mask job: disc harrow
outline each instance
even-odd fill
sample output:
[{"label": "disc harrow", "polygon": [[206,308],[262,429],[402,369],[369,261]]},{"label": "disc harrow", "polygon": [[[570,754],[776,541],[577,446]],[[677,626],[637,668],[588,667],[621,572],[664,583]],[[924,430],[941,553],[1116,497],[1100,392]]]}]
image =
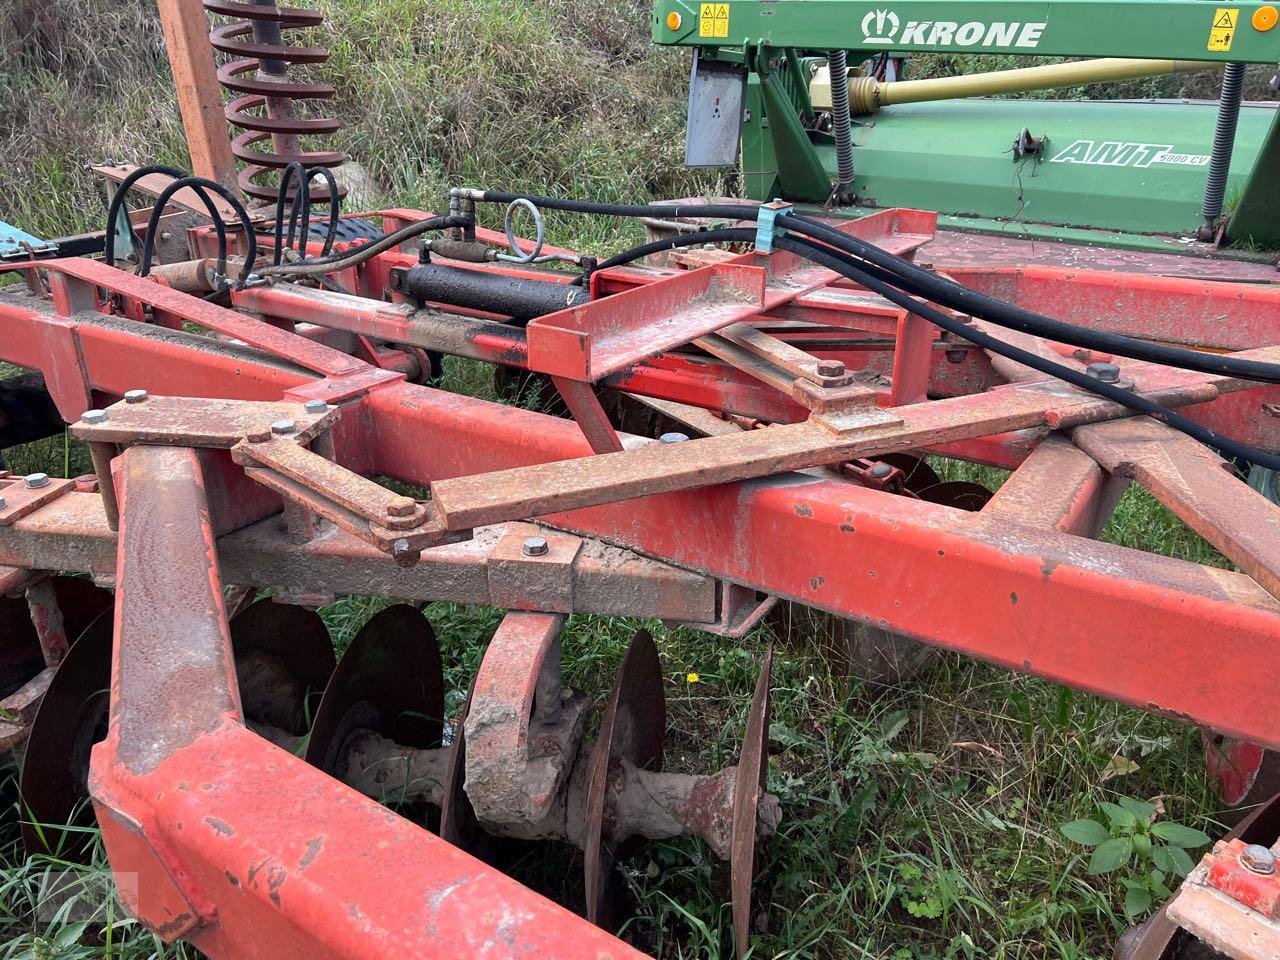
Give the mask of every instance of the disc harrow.
[{"label": "disc harrow", "polygon": [[[1277,381],[1234,374],[1279,365],[1280,290],[1042,268],[956,271],[970,292],[1022,291],[1018,303],[959,310],[943,286],[907,306],[844,247],[869,243],[909,288],[913,255],[932,238],[932,215],[896,209],[845,222],[794,217],[766,252],[751,227],[730,228],[729,247],[649,265],[636,257],[574,275],[512,262],[507,239],[475,224],[474,208],[511,195],[459,190],[448,219],[406,209],[381,213],[387,238],[325,255],[322,246],[209,291],[76,258],[19,265],[26,283],[0,293],[0,359],[37,370],[96,468],[85,478],[0,477],[0,647],[8,747],[27,741],[22,782],[29,847],[86,856],[91,813],[114,871],[138,878],[121,891],[128,909],[165,940],[188,939],[211,957],[553,956],[625,958],[639,954],[614,934],[627,922],[626,864],[644,842],[695,836],[727,869],[734,952],[745,957],[763,917],[756,875],[786,811],[768,788],[772,651],[754,630],[816,613],[838,625],[835,659],[917,669],[920,644],[945,647],[1195,723],[1230,761],[1233,787],[1248,793],[1280,736],[1280,718],[1255,706],[1273,684],[1256,663],[1280,644],[1280,508],[1241,482],[1197,436],[1209,429],[1229,449],[1276,450]],[[759,664],[736,763],[717,771],[667,768],[666,669],[654,623],[691,627],[755,651]],[[1204,358],[1180,367],[999,327],[984,315],[1054,310],[1065,303],[1108,335],[1169,311],[1192,319],[1183,338]],[[1096,539],[1127,484],[1139,483],[1237,565],[1237,573],[1114,546]],[[428,351],[491,364],[546,383],[562,403],[557,416],[425,386]],[[570,616],[630,617],[636,625],[607,696],[563,682],[575,651]],[[444,669],[459,652],[423,612],[437,600],[503,611],[467,690],[449,690]],[[569,911],[503,871],[528,852],[581,863],[581,897]],[[339,660],[319,611],[341,597],[383,597]],[[1199,932],[1241,854],[1221,847],[1180,915]],[[1001,467],[1010,475],[995,493],[940,468],[944,459]],[[1143,949],[1163,951],[1173,935],[1154,924]],[[403,244],[431,230],[452,232],[415,252]],[[609,414],[650,428],[651,436],[622,432]],[[816,251],[793,238],[803,228],[826,238]],[[217,232],[202,230],[193,253],[209,255]],[[748,224],[761,208],[728,208]]]}]

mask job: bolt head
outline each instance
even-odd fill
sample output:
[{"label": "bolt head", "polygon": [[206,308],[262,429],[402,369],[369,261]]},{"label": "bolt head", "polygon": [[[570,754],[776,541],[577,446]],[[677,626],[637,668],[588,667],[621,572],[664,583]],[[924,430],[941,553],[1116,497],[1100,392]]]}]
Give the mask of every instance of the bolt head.
[{"label": "bolt head", "polygon": [[104,423],[108,420],[108,415],[105,410],[91,409],[83,413],[81,418],[82,422],[92,425],[96,425]]},{"label": "bolt head", "polygon": [[288,419],[281,419],[272,423],[270,428],[272,433],[276,435],[289,435],[296,432],[296,425],[295,421]]},{"label": "bolt head", "polygon": [[328,405],[325,401],[318,399],[312,399],[305,402],[304,407],[306,413],[314,415],[325,414],[328,410]]},{"label": "bolt head", "polygon": [[416,503],[412,498],[406,497],[398,497],[390,502],[387,507],[387,515],[397,517],[407,517],[412,515],[417,507]]},{"label": "bolt head", "polygon": [[46,487],[51,483],[51,478],[45,473],[33,473],[28,475],[24,479],[24,485],[29,489],[38,489]]},{"label": "bolt head", "polygon": [[4,509],[7,505],[7,501],[4,497],[0,497],[0,510]]},{"label": "bolt head", "polygon": [[1258,844],[1249,844],[1239,854],[1239,862],[1250,872],[1261,875],[1270,875],[1276,873],[1276,857],[1269,848]]},{"label": "bolt head", "polygon": [[549,546],[545,537],[537,536],[525,538],[522,548],[522,551],[525,556],[532,557],[538,557],[545,556],[549,551]]},{"label": "bolt head", "polygon": [[820,359],[817,364],[817,372],[820,376],[827,377],[839,377],[845,375],[846,371],[845,364],[841,361],[833,359]]},{"label": "bolt head", "polygon": [[125,403],[132,404],[142,403],[149,399],[149,393],[144,389],[134,389],[126,392],[124,395]]},{"label": "bolt head", "polygon": [[403,568],[411,568],[416,565],[420,558],[421,551],[413,547],[407,538],[398,538],[392,544],[392,556],[397,565]]},{"label": "bolt head", "polygon": [[680,432],[670,432],[662,434],[658,439],[662,443],[675,443],[687,441],[690,439],[687,434]]},{"label": "bolt head", "polygon": [[892,471],[892,466],[886,463],[881,462],[874,465],[871,469],[870,473],[874,478],[882,479],[890,475]]},{"label": "bolt head", "polygon": [[1119,369],[1117,365],[1110,363],[1091,363],[1086,368],[1087,375],[1102,382],[1111,383],[1116,383],[1119,379]]}]

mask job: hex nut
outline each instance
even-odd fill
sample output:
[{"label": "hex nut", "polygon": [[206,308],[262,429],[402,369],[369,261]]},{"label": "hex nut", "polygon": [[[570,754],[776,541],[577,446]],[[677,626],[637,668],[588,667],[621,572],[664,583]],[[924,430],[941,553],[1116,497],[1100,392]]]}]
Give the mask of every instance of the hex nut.
[{"label": "hex nut", "polygon": [[681,432],[673,432],[663,433],[658,439],[662,443],[674,443],[683,442],[689,440],[689,436]]},{"label": "hex nut", "polygon": [[846,372],[845,364],[841,361],[833,359],[820,359],[817,364],[817,372],[819,376],[831,378],[844,376]]},{"label": "hex nut", "polygon": [[281,419],[272,423],[270,428],[272,433],[276,435],[288,435],[296,432],[296,425],[295,421],[288,419]]},{"label": "hex nut", "polygon": [[104,423],[108,420],[108,415],[106,411],[97,409],[86,410],[82,415],[81,420],[90,425],[96,425]]},{"label": "hex nut", "polygon": [[396,498],[389,503],[386,510],[387,514],[394,517],[407,517],[412,516],[417,506],[416,502],[411,498],[402,496]]},{"label": "hex nut", "polygon": [[549,551],[549,545],[545,537],[537,536],[526,538],[522,546],[522,552],[525,556],[532,557],[538,557],[545,556]]},{"label": "hex nut", "polygon": [[144,402],[149,399],[149,394],[147,390],[143,389],[133,389],[126,392],[123,396],[127,404],[135,404]]},{"label": "hex nut", "polygon": [[51,482],[51,478],[45,473],[33,473],[28,475],[24,479],[24,485],[29,489],[39,489],[49,486]]},{"label": "hex nut", "polygon": [[312,415],[325,414],[328,410],[328,405],[325,401],[318,399],[310,399],[305,402],[304,407],[306,413]]},{"label": "hex nut", "polygon": [[1116,383],[1119,379],[1119,369],[1117,365],[1110,363],[1103,363],[1092,363],[1087,366],[1085,371],[1087,375],[1102,382],[1109,383]]}]

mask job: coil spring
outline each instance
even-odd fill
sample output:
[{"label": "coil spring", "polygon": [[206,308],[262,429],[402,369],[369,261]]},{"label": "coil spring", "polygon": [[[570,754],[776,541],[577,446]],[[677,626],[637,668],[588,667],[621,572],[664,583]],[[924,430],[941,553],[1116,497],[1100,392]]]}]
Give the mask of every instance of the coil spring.
[{"label": "coil spring", "polygon": [[[328,49],[288,44],[282,37],[282,30],[318,26],[325,16],[316,10],[277,7],[275,0],[202,0],[206,11],[237,19],[213,28],[209,34],[213,48],[233,58],[220,65],[217,75],[222,86],[237,95],[224,106],[227,120],[242,131],[232,141],[232,153],[246,164],[239,175],[239,186],[247,196],[264,201],[275,201],[278,187],[263,180],[274,170],[281,170],[296,161],[307,167],[320,165],[332,168],[346,160],[342,153],[303,149],[300,140],[305,136],[333,134],[341,127],[337,119],[298,116],[297,102],[328,99],[336,92],[329,84],[291,81],[288,65],[324,63],[328,58]],[[328,196],[323,190],[312,195],[317,200]],[[270,150],[258,148],[265,141],[269,141]]]},{"label": "coil spring", "polygon": [[847,52],[843,50],[830,51],[828,59],[832,105],[832,126],[837,158],[837,177],[834,193],[837,203],[847,203],[851,200],[852,186],[854,178],[854,165],[851,130],[850,100],[848,78]]},{"label": "coil spring", "polygon": [[1242,97],[1245,75],[1245,63],[1231,62],[1226,65],[1223,76],[1211,156],[1202,203],[1202,214],[1208,227],[1213,227],[1222,212],[1227,179],[1229,172]]}]

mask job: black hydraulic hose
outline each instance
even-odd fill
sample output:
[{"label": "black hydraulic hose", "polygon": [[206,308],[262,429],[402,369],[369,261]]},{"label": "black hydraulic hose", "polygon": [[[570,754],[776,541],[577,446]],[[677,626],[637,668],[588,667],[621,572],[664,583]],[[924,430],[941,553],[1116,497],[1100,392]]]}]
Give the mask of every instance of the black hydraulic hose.
[{"label": "black hydraulic hose", "polygon": [[[256,262],[257,242],[251,219],[245,207],[233,193],[221,184],[206,178],[191,176],[172,181],[158,197],[149,220],[147,237],[139,272],[144,277],[150,272],[153,249],[152,239],[157,231],[160,216],[173,194],[184,188],[191,187],[212,191],[224,199],[234,209],[241,224],[246,238],[246,254],[239,280],[242,284],[248,279]],[[219,273],[226,275],[225,247],[219,261]],[[215,214],[215,223],[222,224],[221,218]]]},{"label": "black hydraulic hose", "polygon": [[[107,266],[115,266],[115,224],[124,206],[124,201],[135,183],[144,176],[159,173],[179,180],[189,177],[186,172],[177,168],[161,165],[151,165],[138,168],[124,178],[115,191],[108,206],[107,223],[105,231],[104,260]],[[225,273],[227,258],[227,244],[225,226],[217,209],[207,192],[200,188],[192,188],[205,205],[215,228],[218,242],[218,260],[220,272]],[[151,241],[151,234],[149,229],[147,241]],[[128,229],[133,230],[131,222]]]},{"label": "black hydraulic hose", "polygon": [[[340,216],[341,195],[335,175],[328,166],[318,165],[307,169],[306,174],[309,180],[313,177],[318,176],[325,180],[329,203],[329,213],[326,234],[320,256],[325,257],[330,255],[336,238]],[[308,215],[308,231],[310,219]]]},{"label": "black hydraulic hose", "polygon": [[877,276],[883,280],[890,276],[894,285],[946,307],[1019,331],[1078,346],[1154,363],[1216,375],[1234,377],[1267,383],[1280,383],[1280,364],[1200,352],[1132,338],[1127,336],[1085,328],[1030,311],[991,297],[919,267],[874,245],[807,218],[788,215],[778,217],[778,224],[834,247],[880,269]]},{"label": "black hydraulic hose", "polygon": [[[706,244],[738,242],[754,242],[755,231],[747,228],[723,228],[678,235],[648,242],[623,252],[598,264],[594,269],[598,270],[622,266],[651,255],[675,249]],[[582,285],[585,277],[579,277],[572,281],[572,285]]]},{"label": "black hydraulic hose", "polygon": [[[1280,383],[1280,365],[1195,351],[1077,326],[992,298],[924,269],[873,244],[841,232],[809,218],[794,214],[779,214],[776,224],[825,243],[893,275],[893,284],[954,310],[984,319],[1001,326],[1063,342],[1139,360],[1216,375],[1242,378],[1267,383]],[[726,217],[755,221],[760,214],[758,205],[618,205],[484,190],[480,197],[488,202],[508,202],[524,198],[539,206],[572,212],[631,217],[661,216]]]},{"label": "black hydraulic hose", "polygon": [[756,220],[759,209],[757,205],[699,204],[678,205],[666,204],[633,205],[621,204],[609,204],[526,194],[491,191],[483,191],[481,198],[484,202],[509,203],[519,199],[525,199],[542,208],[578,213],[626,217],[657,217],[661,218],[694,217],[728,218]]},{"label": "black hydraulic hose", "polygon": [[773,239],[776,247],[800,255],[838,273],[933,324],[978,346],[1045,374],[1065,381],[1137,412],[1152,416],[1209,447],[1269,469],[1280,469],[1280,456],[1223,435],[1134,392],[1099,380],[1088,375],[997,339],[933,308],[869,274],[848,258],[809,240],[784,235]]},{"label": "black hydraulic hose", "polygon": [[274,265],[259,271],[263,277],[281,277],[285,278],[320,275],[357,265],[382,252],[425,232],[474,225],[474,219],[469,216],[450,215],[433,217],[411,223],[391,233],[386,233],[355,248],[326,256],[298,263]]},{"label": "black hydraulic hose", "polygon": [[[275,248],[273,256],[273,265],[279,265],[285,248],[293,249],[295,235],[300,216],[303,224],[301,247],[300,253],[305,253],[306,236],[309,228],[310,210],[310,201],[307,171],[301,163],[294,161],[286,166],[281,176],[277,194],[275,224]],[[284,228],[284,209],[289,193],[289,189],[296,178],[298,185],[294,193],[289,215],[287,237]]]}]

